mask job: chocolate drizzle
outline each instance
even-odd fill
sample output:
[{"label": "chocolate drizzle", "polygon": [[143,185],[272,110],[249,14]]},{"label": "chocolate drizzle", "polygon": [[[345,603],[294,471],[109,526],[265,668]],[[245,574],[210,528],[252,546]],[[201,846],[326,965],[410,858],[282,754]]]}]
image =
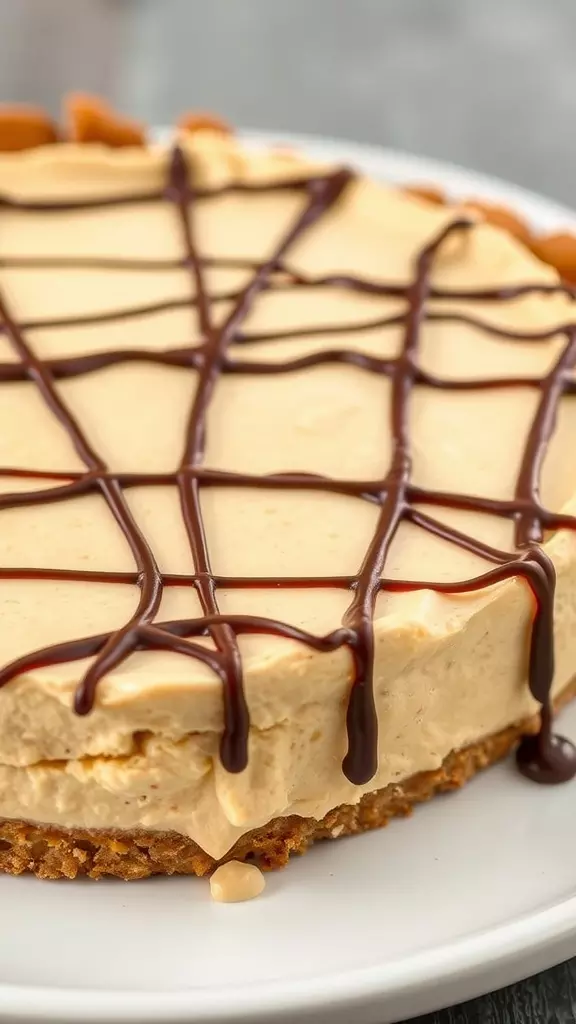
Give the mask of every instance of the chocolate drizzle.
[{"label": "chocolate drizzle", "polygon": [[[374,649],[373,618],[378,593],[428,589],[447,594],[472,592],[514,577],[524,578],[535,598],[529,661],[529,688],[542,707],[540,732],[521,741],[517,760],[522,772],[539,782],[560,782],[576,775],[576,750],[568,740],[553,736],[550,692],[554,673],[553,619],[555,567],[540,546],[545,530],[576,529],[575,517],[552,513],[541,505],[538,480],[561,396],[575,393],[576,328],[570,324],[528,334],[497,327],[467,313],[428,311],[429,298],[502,303],[533,293],[572,292],[564,286],[539,284],[461,291],[436,288],[430,282],[435,256],[449,236],[473,230],[470,220],[457,216],[417,256],[413,281],[404,286],[339,274],[313,277],[290,269],[290,248],[339,201],[353,177],[347,170],[259,185],[235,183],[214,190],[198,189],[183,151],[176,145],[169,156],[166,187],[157,192],[70,202],[21,202],[0,196],[0,207],[46,214],[142,203],[171,203],[182,240],[183,257],[177,260],[4,258],[0,266],[107,268],[112,270],[184,268],[190,273],[190,297],[102,314],[18,323],[6,295],[0,293],[0,327],[20,361],[0,364],[0,382],[30,380],[66,431],[86,470],[68,473],[2,469],[1,476],[53,482],[53,486],[0,495],[0,509],[60,501],[89,493],[100,493],[128,541],[137,567],[130,573],[51,569],[0,569],[0,579],[69,580],[138,585],[141,594],[135,613],[120,630],[54,645],[25,655],[0,669],[0,686],[32,668],[90,657],[94,658],[75,694],[75,711],[85,715],[93,707],[99,680],[136,650],[166,649],[201,660],[219,676],[223,686],[224,724],[220,753],[223,765],[231,772],[243,771],[248,757],[249,716],[244,694],[238,636],[249,632],[290,637],[322,653],[348,646],[354,669],[347,714],[348,749],[342,767],[348,779],[365,785],[377,770],[377,722],[373,689]],[[350,481],[297,472],[261,475],[211,470],[203,465],[207,410],[221,374],[282,374],[325,363],[344,363],[390,378],[393,451],[390,469],[382,480]],[[201,509],[201,489],[214,486],[331,491],[374,503],[380,508],[375,531],[358,573],[354,577],[232,578],[213,575]],[[418,386],[450,390],[539,389],[540,398],[527,440],[512,501],[422,489],[412,484],[408,415],[412,391]],[[54,383],[132,360],[193,369],[199,381],[190,411],[179,468],[173,473],[114,473],[94,450]],[[537,342],[564,335],[566,343],[553,369],[543,378],[519,377],[446,380],[422,370],[417,361],[423,321],[462,323],[494,337]],[[302,191],[304,208],[266,261],[205,259],[195,240],[195,203],[230,192],[256,193],[281,190]],[[27,339],[27,331],[115,321],[195,306],[202,342],[162,351],[123,350],[40,361]],[[263,334],[242,332],[242,326],[260,294],[267,290],[330,287],[404,299],[404,313],[358,324],[292,329]],[[217,595],[220,588],[340,588],[352,593],[341,626],[323,637],[261,615],[221,615]],[[492,569],[472,579],[451,583],[389,579],[383,576],[390,546],[403,520],[494,563]],[[150,545],[134,520],[124,496],[126,487],[176,485],[195,568],[194,575],[161,573]],[[229,356],[231,344],[255,348],[263,341],[387,328],[401,325],[404,340],[398,357],[383,359],[351,350],[326,350],[272,364]],[[504,553],[417,510],[416,504],[471,510],[514,520],[516,551]],[[248,285],[224,296],[232,306],[222,326],[214,325],[204,271],[210,266],[249,269]],[[203,614],[197,618],[156,622],[164,586],[194,586]],[[194,642],[198,637],[211,637],[213,649]]]}]

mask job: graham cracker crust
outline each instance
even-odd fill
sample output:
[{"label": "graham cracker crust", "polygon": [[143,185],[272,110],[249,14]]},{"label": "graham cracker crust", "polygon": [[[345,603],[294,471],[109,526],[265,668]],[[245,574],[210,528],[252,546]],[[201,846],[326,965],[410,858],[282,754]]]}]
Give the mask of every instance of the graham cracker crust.
[{"label": "graham cracker crust", "polygon": [[[232,859],[252,862],[264,870],[285,867],[292,854],[303,854],[316,841],[360,833],[385,826],[392,818],[410,815],[414,806],[436,795],[460,788],[476,773],[506,756],[524,734],[537,732],[540,717],[536,715],[499,732],[462,750],[450,753],[438,770],[414,775],[400,784],[392,784],[375,792],[364,795],[357,805],[342,805],[332,810],[321,820],[296,816],[280,817],[242,837],[221,861],[213,859],[192,840],[173,832],[157,832],[138,829],[128,831],[66,828],[15,820],[0,820],[0,872],[13,874],[32,873],[42,879],[113,876],[125,880],[134,880],[156,875],[206,875],[220,864]],[[576,679],[563,692],[554,704],[558,707],[576,695]]]}]

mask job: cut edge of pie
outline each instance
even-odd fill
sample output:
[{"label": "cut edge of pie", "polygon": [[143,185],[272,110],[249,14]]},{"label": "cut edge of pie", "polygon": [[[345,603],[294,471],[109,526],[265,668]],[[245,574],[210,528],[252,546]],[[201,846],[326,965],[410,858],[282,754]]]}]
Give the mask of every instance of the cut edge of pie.
[{"label": "cut edge of pie", "polygon": [[[315,842],[346,837],[385,827],[393,818],[410,816],[416,806],[436,796],[460,789],[479,772],[505,758],[523,737],[538,732],[539,718],[538,714],[464,749],[451,752],[438,770],[419,773],[404,781],[364,795],[357,804],[345,804],[332,810],[321,820],[296,816],[279,817],[241,837],[223,858],[213,859],[193,841],[177,833],[142,829],[116,830],[73,828],[67,829],[15,820],[0,820],[0,871],[16,875],[31,872],[41,879],[72,879],[82,876],[98,879],[108,876],[130,881],[157,875],[193,875],[202,877],[230,860],[251,862],[264,871],[285,867],[292,855],[306,853]],[[575,680],[554,701],[556,712],[576,696]]]}]

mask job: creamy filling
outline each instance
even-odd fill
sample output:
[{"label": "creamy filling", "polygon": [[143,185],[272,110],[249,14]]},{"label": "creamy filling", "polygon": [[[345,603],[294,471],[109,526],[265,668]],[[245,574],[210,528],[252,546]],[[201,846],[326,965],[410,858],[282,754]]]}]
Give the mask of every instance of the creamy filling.
[{"label": "creamy filling", "polygon": [[[304,700],[294,712],[286,705],[283,719],[265,729],[251,728],[249,768],[239,776],[225,772],[218,759],[219,732],[194,733],[175,741],[147,731],[129,735],[133,723],[129,708],[96,713],[108,718],[109,743],[137,747],[123,756],[93,757],[20,766],[0,765],[0,813],[5,816],[71,827],[170,830],[189,836],[214,858],[222,857],[243,834],[279,816],[291,814],[320,818],[340,803],[356,803],[362,794],[406,779],[416,772],[437,769],[450,751],[467,746],[533,713],[537,707],[526,684],[526,652],[532,605],[525,585],[514,582],[493,589],[481,599],[464,599],[460,605],[429,593],[400,626],[377,634],[377,702],[380,732],[378,774],[366,787],[353,786],[342,774],[341,761],[345,751],[346,653],[331,659],[331,699],[326,692],[325,657],[295,651],[285,671],[303,679],[309,696],[317,692],[321,700]],[[547,545],[558,571],[556,638],[558,663],[555,689],[557,693],[573,678],[576,661],[576,537],[562,532]],[[335,679],[342,680],[337,693]]]},{"label": "creamy filling", "polygon": [[[441,764],[446,755],[520,720],[537,709],[526,684],[532,603],[526,583],[511,581],[471,595],[441,596],[428,590],[378,596],[375,618],[375,694],[379,723],[379,772],[366,786],[353,786],[341,772],[346,747],[345,714],[353,671],[349,650],[320,655],[300,643],[272,636],[243,636],[239,642],[251,720],[248,769],[235,776],[224,771],[217,752],[222,726],[221,683],[200,661],[166,652],[138,652],[101,682],[94,712],[82,719],[71,711],[73,691],[89,665],[84,661],[30,670],[0,691],[0,815],[72,827],[176,830],[219,858],[246,832],[286,813],[320,817],[337,805]],[[390,381],[354,366],[330,364],[266,377],[224,375],[216,387],[208,417],[205,466],[257,474],[297,470],[359,480],[382,478],[390,463]],[[214,572],[221,577],[356,574],[373,531],[378,509],[355,498],[318,492],[213,488],[204,490],[201,502]],[[511,499],[525,439],[538,401],[538,390],[440,392],[418,387],[409,405],[414,483],[420,487]],[[172,472],[178,460],[197,377],[193,371],[134,362],[62,381],[57,385],[108,465],[118,472]],[[345,272],[388,281],[410,281],[415,253],[454,215],[361,179],[291,253],[290,266],[306,275]],[[180,237],[172,209],[166,204],[49,215],[0,210],[0,258],[47,256],[163,259],[180,255]],[[278,289],[261,296],[244,329],[259,334],[308,324],[309,335],[249,345],[250,357],[272,362],[326,349],[353,349],[386,359],[399,353],[402,326],[353,332],[354,325],[401,312],[402,300],[319,287]],[[50,643],[117,629],[134,611],[139,592],[134,584],[3,579],[0,597],[0,665]],[[91,494],[61,503],[1,511],[0,566],[134,572],[132,554],[100,497]],[[42,269],[0,266],[0,285],[22,321],[107,312],[188,295],[189,277],[183,270]],[[158,186],[166,167],[162,152],[117,153],[68,146],[0,160],[0,191],[28,198],[98,195]],[[419,363],[433,373],[450,378],[544,374],[558,355],[564,338],[522,343],[489,337],[478,329],[445,321],[423,325]],[[302,202],[301,196],[272,193],[199,201],[196,215],[203,252],[215,257],[264,259]],[[440,254],[432,279],[440,287],[465,289],[553,281],[557,276],[506,234],[481,224]],[[185,308],[97,325],[27,330],[28,338],[43,359],[121,348],[171,348],[200,339],[196,314]],[[31,383],[1,384],[0,466],[77,472],[83,466]],[[220,588],[217,595],[222,612],[266,615],[321,635],[339,626],[351,595],[338,589]],[[402,522],[384,572],[392,578],[457,581],[488,570],[487,561]],[[174,487],[136,487],[126,493],[130,509],[151,542],[163,573],[192,574],[194,567]],[[285,156],[246,157],[229,139],[200,136],[186,143],[203,183],[268,179],[298,172],[299,163]],[[556,620],[557,691],[573,677],[576,663],[576,539],[561,531],[545,545],[558,572]],[[519,331],[547,329],[571,320],[573,303],[565,295],[532,295],[503,303],[451,301],[449,307]],[[544,466],[541,497],[547,508],[570,511],[575,485],[570,469],[576,425],[576,402],[566,398]],[[502,549],[513,550],[512,522],[474,512],[433,509],[436,518]],[[198,615],[201,610],[194,588],[183,582],[166,588],[159,620]],[[210,288],[222,296],[246,283],[248,271],[230,267],[209,269]],[[0,474],[1,491],[27,490],[31,483]],[[0,334],[0,361],[16,360],[7,338]],[[217,322],[226,316],[231,301],[223,297],[213,304]],[[246,345],[235,344],[230,355],[246,359]],[[430,309],[445,310],[447,300],[430,300]],[[326,324],[339,326],[332,334],[313,333]]]},{"label": "creamy filling", "polygon": [[260,895],[265,886],[264,877],[257,866],[232,860],[220,866],[212,875],[210,879],[210,886],[212,898],[217,902],[230,903],[247,901]]}]

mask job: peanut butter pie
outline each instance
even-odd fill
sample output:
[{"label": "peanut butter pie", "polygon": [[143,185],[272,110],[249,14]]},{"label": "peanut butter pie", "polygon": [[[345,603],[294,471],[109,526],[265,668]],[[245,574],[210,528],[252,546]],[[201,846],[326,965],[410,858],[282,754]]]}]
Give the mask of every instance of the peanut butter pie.
[{"label": "peanut butter pie", "polygon": [[516,745],[518,768],[536,782],[563,782],[576,774],[575,749],[552,729],[553,706],[572,695],[576,670],[576,303],[567,278],[576,266],[570,238],[535,239],[505,211],[447,204],[368,180],[345,167],[317,166],[289,152],[246,150],[219,121],[187,117],[168,146],[147,144],[140,126],[116,118],[101,105],[76,96],[62,130],[36,110],[6,110],[0,118],[0,870],[49,878],[114,875],[131,880],[157,873],[205,873],[229,859],[274,868],[316,840],[376,828],[434,793],[456,787]]}]

